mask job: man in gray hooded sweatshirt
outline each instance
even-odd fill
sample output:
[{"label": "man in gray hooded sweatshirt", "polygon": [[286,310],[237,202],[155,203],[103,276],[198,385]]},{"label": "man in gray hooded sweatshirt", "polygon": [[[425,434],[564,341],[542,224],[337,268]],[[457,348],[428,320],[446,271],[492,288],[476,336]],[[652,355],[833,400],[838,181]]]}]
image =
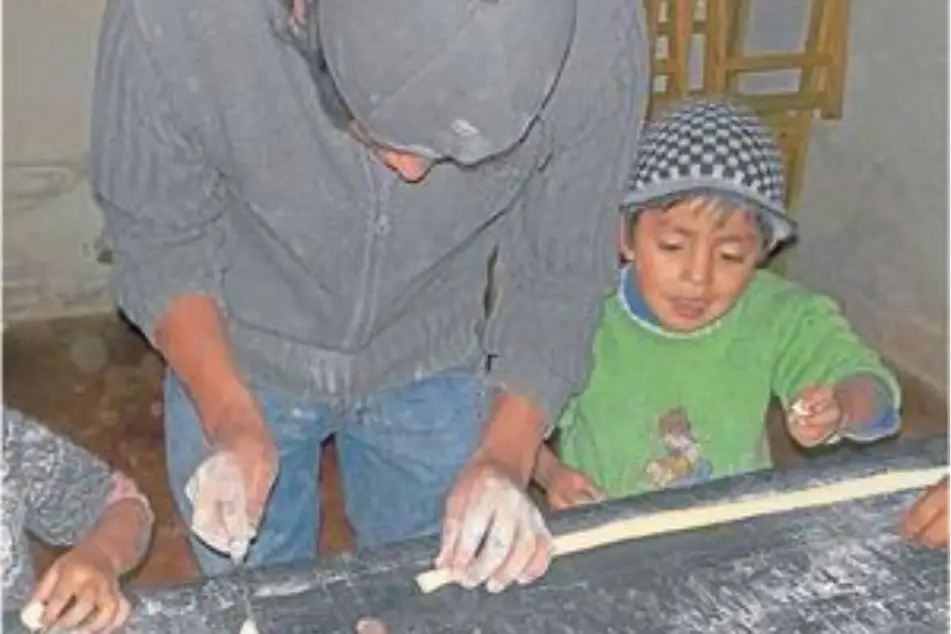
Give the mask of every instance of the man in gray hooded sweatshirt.
[{"label": "man in gray hooded sweatshirt", "polygon": [[[645,111],[650,80],[646,40],[640,0],[213,0],[111,0],[104,17],[96,75],[91,166],[93,188],[105,215],[104,235],[113,252],[118,303],[170,364],[165,391],[165,428],[170,479],[180,511],[196,535],[192,545],[206,574],[222,572],[247,552],[249,565],[268,565],[315,555],[320,442],[336,434],[348,515],[359,546],[373,546],[442,530],[442,548],[436,562],[462,584],[498,591],[513,582],[527,583],[544,572],[551,558],[551,537],[525,490],[539,445],[565,403],[587,374],[590,342],[603,296],[614,279],[613,233],[623,180]],[[490,278],[496,294],[487,312],[484,293]]]}]

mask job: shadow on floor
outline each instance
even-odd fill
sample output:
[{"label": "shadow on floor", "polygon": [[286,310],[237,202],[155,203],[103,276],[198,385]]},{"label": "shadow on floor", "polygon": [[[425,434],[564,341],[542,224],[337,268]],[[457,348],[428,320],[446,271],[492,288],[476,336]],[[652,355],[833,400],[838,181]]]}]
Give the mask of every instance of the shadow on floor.
[{"label": "shadow on floor", "polygon": [[[161,392],[163,365],[137,333],[115,316],[96,316],[15,325],[4,332],[4,403],[36,417],[133,476],[153,502],[156,515],[156,535],[149,557],[134,578],[142,584],[169,584],[196,577],[197,571],[187,543],[186,532],[175,512],[165,476]],[[351,538],[343,510],[332,443],[325,447],[321,481],[324,520],[319,541],[324,553],[350,548]],[[905,435],[923,436],[947,431],[947,404],[918,383],[905,381]],[[769,426],[771,447],[777,464],[786,465],[808,459],[789,442],[777,417],[773,417]],[[49,564],[55,552],[44,547],[37,547],[40,569]]]}]

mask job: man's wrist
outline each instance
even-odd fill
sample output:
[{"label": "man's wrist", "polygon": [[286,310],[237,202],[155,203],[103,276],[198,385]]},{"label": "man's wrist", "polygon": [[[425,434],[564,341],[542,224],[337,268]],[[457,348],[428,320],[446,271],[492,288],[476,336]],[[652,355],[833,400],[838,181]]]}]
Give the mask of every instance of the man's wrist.
[{"label": "man's wrist", "polygon": [[500,390],[487,423],[483,440],[476,451],[475,459],[490,460],[504,469],[522,486],[527,486],[532,476],[539,449],[543,440],[544,421],[539,409],[525,397]]},{"label": "man's wrist", "polygon": [[194,402],[206,432],[213,437],[219,434],[227,434],[231,427],[261,424],[256,402],[243,380],[233,360],[224,321],[216,300],[209,295],[193,294],[175,298],[157,327],[157,341],[169,365],[183,383]]},{"label": "man's wrist", "polygon": [[251,427],[257,427],[264,424],[258,405],[250,391],[238,381],[229,381],[217,389],[195,390],[193,397],[205,431],[213,442],[227,437],[233,433]]}]

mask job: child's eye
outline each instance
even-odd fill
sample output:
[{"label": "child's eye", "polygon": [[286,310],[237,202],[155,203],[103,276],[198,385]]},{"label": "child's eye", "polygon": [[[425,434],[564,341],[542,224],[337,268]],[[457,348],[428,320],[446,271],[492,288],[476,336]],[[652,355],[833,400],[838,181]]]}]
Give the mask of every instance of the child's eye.
[{"label": "child's eye", "polygon": [[682,250],[683,246],[681,244],[674,242],[669,242],[661,241],[657,243],[660,250],[670,252]]},{"label": "child's eye", "polygon": [[720,254],[722,259],[731,263],[743,263],[746,259],[746,254],[728,253],[725,252]]}]

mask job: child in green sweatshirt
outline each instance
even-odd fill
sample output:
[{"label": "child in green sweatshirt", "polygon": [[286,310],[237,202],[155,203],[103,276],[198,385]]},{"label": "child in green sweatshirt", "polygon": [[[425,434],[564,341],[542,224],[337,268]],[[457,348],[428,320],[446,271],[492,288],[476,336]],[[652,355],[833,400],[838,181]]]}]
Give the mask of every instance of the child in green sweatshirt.
[{"label": "child in green sweatshirt", "polygon": [[715,478],[771,467],[764,422],[770,399],[777,395],[786,410],[788,432],[803,448],[849,440],[867,443],[898,432],[900,396],[896,381],[873,350],[863,345],[834,302],[757,267],[769,253],[796,233],[784,207],[784,172],[781,151],[765,125],[745,109],[726,103],[700,101],[671,110],[644,130],[624,209],[621,252],[628,263],[620,273],[616,292],[607,298],[593,350],[593,367],[586,387],[571,400],[559,422],[560,458],[544,447],[534,474],[554,508],[674,486],[687,486]]}]

